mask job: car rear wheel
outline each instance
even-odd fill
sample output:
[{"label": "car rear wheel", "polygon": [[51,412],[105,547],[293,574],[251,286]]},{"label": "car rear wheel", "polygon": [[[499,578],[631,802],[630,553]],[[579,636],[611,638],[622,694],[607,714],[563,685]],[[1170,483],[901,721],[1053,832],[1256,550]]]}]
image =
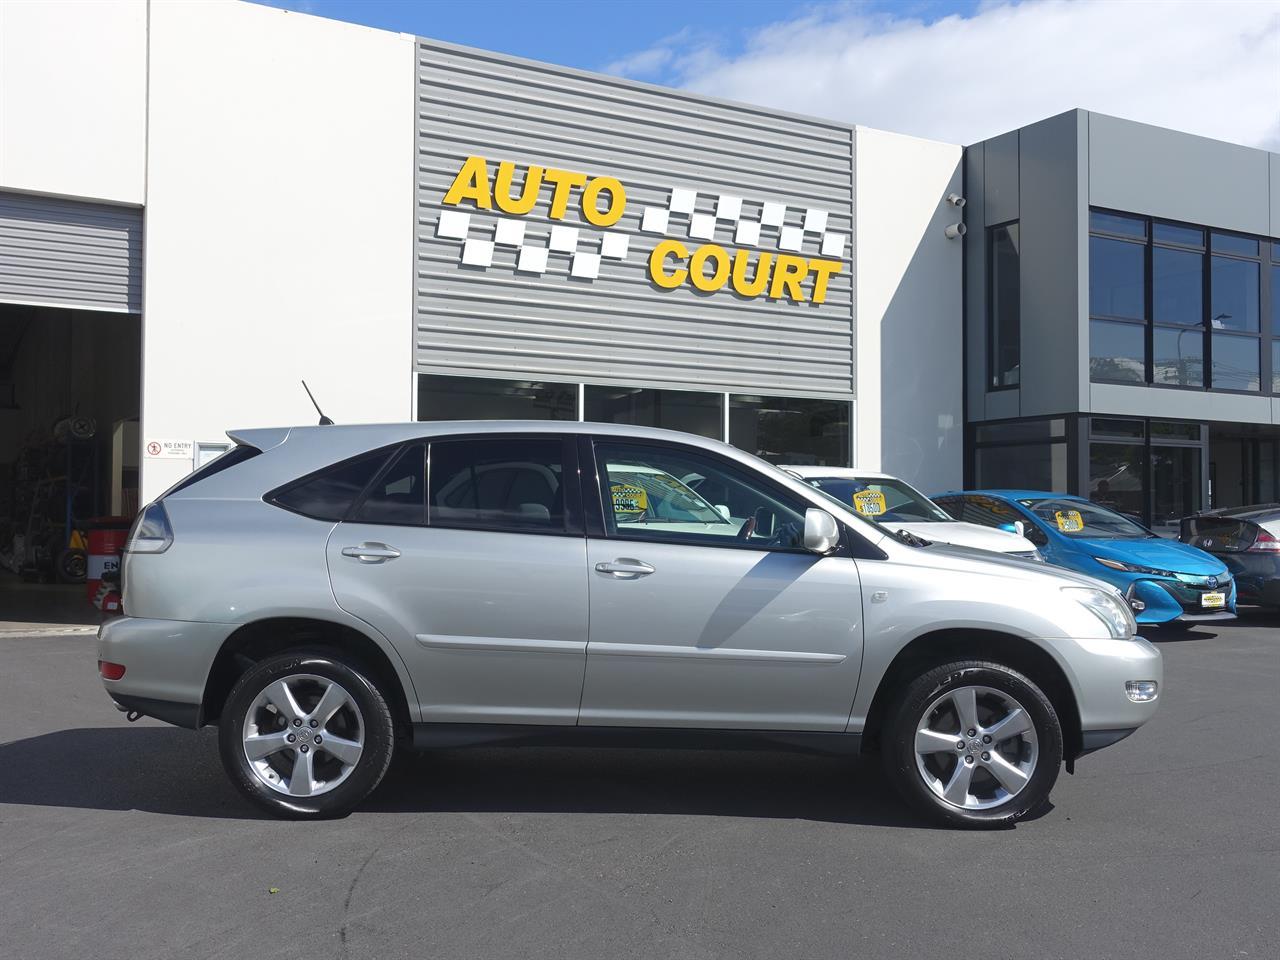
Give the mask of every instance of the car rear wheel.
[{"label": "car rear wheel", "polygon": [[1002,664],[964,660],[935,667],[907,684],[890,710],[882,740],[882,756],[888,776],[906,801],[925,816],[948,825],[978,828],[1008,826],[1043,807],[1057,778],[1063,754],[1063,737],[1060,722],[1050,701],[1030,679]]},{"label": "car rear wheel", "polygon": [[395,742],[393,722],[385,699],[360,666],[328,653],[302,651],[281,654],[259,662],[238,679],[223,708],[219,736],[221,757],[225,770],[238,789],[253,802],[279,816],[295,819],[331,817],[347,813],[376,789],[391,762]]}]

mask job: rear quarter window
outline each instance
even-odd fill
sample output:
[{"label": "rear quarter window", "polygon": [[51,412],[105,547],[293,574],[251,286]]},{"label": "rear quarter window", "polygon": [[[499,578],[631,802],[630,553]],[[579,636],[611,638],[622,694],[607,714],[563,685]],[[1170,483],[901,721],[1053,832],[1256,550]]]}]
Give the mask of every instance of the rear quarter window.
[{"label": "rear quarter window", "polygon": [[329,521],[340,521],[346,516],[351,507],[390,456],[386,449],[338,463],[276,489],[265,497],[267,502],[310,518]]}]

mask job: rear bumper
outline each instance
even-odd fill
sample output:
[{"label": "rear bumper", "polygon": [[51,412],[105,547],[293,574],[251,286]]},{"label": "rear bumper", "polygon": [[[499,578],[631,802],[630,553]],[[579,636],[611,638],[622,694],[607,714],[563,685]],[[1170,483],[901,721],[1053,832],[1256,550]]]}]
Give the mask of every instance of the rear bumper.
[{"label": "rear bumper", "polygon": [[200,723],[200,708],[209,671],[222,644],[238,626],[237,624],[178,621],[128,617],[121,617],[103,624],[98,631],[98,659],[124,665],[126,674],[118,680],[103,680],[104,689],[119,706],[181,726],[197,727]]}]

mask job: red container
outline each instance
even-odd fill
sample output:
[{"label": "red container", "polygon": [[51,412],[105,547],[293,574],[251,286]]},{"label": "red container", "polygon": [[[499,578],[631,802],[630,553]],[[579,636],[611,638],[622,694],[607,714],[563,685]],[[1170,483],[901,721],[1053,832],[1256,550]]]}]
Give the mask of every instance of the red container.
[{"label": "red container", "polygon": [[132,522],[130,517],[101,517],[90,520],[86,525],[88,533],[88,551],[86,581],[86,596],[92,603],[96,600],[104,573],[118,571],[123,551]]}]

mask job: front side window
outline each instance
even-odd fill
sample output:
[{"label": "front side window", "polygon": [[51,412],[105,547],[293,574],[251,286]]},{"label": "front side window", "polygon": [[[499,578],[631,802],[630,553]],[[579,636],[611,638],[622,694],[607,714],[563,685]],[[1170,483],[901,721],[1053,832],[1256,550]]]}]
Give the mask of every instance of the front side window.
[{"label": "front side window", "polygon": [[429,452],[428,523],[433,526],[538,533],[563,533],[566,529],[564,469],[564,442],[559,438],[513,439],[495,438],[432,441]]},{"label": "front side window", "polygon": [[697,451],[653,445],[600,441],[595,447],[608,535],[617,538],[764,549],[802,549],[805,504],[774,490],[742,468]]}]

